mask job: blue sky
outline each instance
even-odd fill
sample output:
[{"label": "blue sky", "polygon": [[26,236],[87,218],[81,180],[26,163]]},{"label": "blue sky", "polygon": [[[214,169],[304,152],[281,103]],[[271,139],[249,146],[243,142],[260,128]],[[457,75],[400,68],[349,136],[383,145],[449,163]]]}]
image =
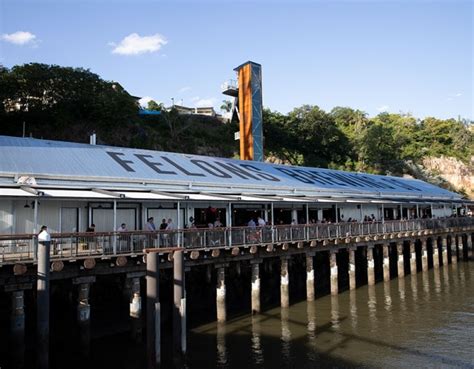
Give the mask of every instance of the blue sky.
[{"label": "blue sky", "polygon": [[329,110],[336,106],[348,106],[366,111],[371,117],[382,111],[411,113],[420,119],[426,116],[474,118],[473,80],[474,6],[472,1],[343,1],[163,1],[78,1],[74,0],[52,1],[0,0],[0,63],[8,67],[29,62],[37,62],[87,68],[108,80],[118,81],[133,95],[153,98],[170,106],[172,100],[189,106],[210,104],[219,107],[224,97],[220,92],[221,83],[235,76],[233,68],[249,59],[262,64],[264,106],[285,113],[303,104],[313,104]]}]

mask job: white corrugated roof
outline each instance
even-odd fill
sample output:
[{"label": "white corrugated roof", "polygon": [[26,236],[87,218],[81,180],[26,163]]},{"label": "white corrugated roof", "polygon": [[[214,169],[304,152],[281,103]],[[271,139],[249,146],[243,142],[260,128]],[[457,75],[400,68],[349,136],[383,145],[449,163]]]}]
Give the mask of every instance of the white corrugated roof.
[{"label": "white corrugated roof", "polygon": [[[13,184],[13,177],[27,176],[34,177],[39,187],[83,188],[87,186],[91,188],[104,188],[119,192],[128,191],[182,191],[186,188],[202,193],[242,193],[242,201],[256,193],[290,198],[294,195],[303,195],[311,197],[330,196],[387,198],[391,197],[413,199],[461,199],[459,195],[419,180],[315,168],[287,166],[248,161],[136,149],[105,146],[96,146],[67,142],[0,136],[0,182],[4,185]],[[197,199],[207,195],[192,195]],[[134,198],[142,198],[140,194]]]}]

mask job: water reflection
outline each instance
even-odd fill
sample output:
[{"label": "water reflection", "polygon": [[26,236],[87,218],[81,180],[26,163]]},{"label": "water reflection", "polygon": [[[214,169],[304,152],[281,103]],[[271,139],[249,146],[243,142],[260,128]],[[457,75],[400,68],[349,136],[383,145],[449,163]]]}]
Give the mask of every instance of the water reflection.
[{"label": "water reflection", "polygon": [[263,352],[261,338],[261,322],[260,324],[261,316],[252,316],[252,337],[251,339],[252,357],[255,364],[259,365],[264,363]]},{"label": "water reflection", "polygon": [[289,308],[282,308],[281,311],[281,350],[282,356],[284,363],[290,365],[290,359],[291,333],[289,322]]},{"label": "water reflection", "polygon": [[310,348],[307,353],[307,357],[309,362],[316,362],[317,357],[316,356],[316,304],[313,300],[307,303],[307,323],[308,343]]},{"label": "water reflection", "polygon": [[227,361],[228,363],[228,358],[226,342],[226,324],[224,323],[217,323],[216,342],[217,340],[217,362],[218,366],[222,367],[226,367]]},{"label": "water reflection", "polygon": [[340,324],[339,305],[339,300],[338,295],[334,295],[336,296],[331,296],[331,321],[332,329],[337,330],[340,328]]},{"label": "water reflection", "polygon": [[368,286],[368,299],[367,303],[369,319],[369,324],[371,327],[371,331],[377,331],[378,327],[378,322],[376,318],[377,308],[377,303],[375,289],[375,285],[370,285],[372,286]]},{"label": "water reflection", "polygon": [[[205,361],[205,353],[198,353],[200,360],[190,364],[188,368],[215,367],[230,369],[234,368],[291,367],[297,368],[328,367],[379,367],[388,368],[411,367],[473,367],[472,354],[474,347],[472,339],[474,323],[473,309],[474,305],[474,269],[467,263],[463,263],[454,268],[434,269],[391,281],[379,283],[374,286],[366,286],[334,296],[324,296],[310,303],[303,302],[284,309],[276,308],[255,316],[238,319],[227,325],[217,325],[216,338],[216,356]],[[194,347],[193,342],[189,342],[189,348]]]},{"label": "water reflection", "polygon": [[357,308],[357,302],[356,298],[357,298],[356,290],[351,290],[350,293],[350,314],[351,326],[354,331],[357,330],[358,321]]}]

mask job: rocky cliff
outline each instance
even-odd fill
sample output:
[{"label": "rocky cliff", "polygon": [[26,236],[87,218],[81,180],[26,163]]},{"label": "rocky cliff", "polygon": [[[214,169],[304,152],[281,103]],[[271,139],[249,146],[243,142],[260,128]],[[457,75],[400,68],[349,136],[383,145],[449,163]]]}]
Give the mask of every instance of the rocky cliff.
[{"label": "rocky cliff", "polygon": [[449,157],[425,157],[422,162],[425,174],[427,174],[433,179],[437,179],[441,182],[446,182],[456,191],[465,193],[470,199],[474,199],[474,157],[470,157],[470,163],[466,164],[457,159]]}]

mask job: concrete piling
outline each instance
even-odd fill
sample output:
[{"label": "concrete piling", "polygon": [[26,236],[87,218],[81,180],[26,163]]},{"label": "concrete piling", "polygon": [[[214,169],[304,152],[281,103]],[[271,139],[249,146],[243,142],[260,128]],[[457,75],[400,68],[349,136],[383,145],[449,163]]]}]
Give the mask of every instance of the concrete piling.
[{"label": "concrete piling", "polygon": [[368,285],[374,285],[375,283],[375,275],[373,249],[373,245],[368,245],[367,248],[367,267]]},{"label": "concrete piling", "polygon": [[421,252],[422,270],[423,271],[427,271],[428,269],[428,264],[427,245],[427,239],[425,238],[424,237],[421,241],[421,247],[422,245]]},{"label": "concrete piling", "polygon": [[337,250],[332,250],[329,252],[330,268],[330,285],[331,295],[337,295],[338,293],[338,276],[337,255]]},{"label": "concrete piling", "polygon": [[409,241],[410,257],[410,273],[411,275],[415,275],[417,272],[416,255],[415,242],[411,240]]},{"label": "concrete piling", "polygon": [[314,301],[315,297],[315,288],[314,271],[314,267],[313,263],[314,253],[307,253],[306,258],[306,272],[307,276],[306,281],[306,289],[307,301]]},{"label": "concrete piling", "polygon": [[132,277],[130,281],[131,287],[131,291],[129,313],[131,321],[131,333],[132,339],[137,342],[141,342],[142,330],[141,318],[142,316],[142,309],[141,292],[140,277]]},{"label": "concrete piling", "polygon": [[226,321],[226,296],[225,273],[225,267],[221,266],[217,266],[217,275],[216,296],[217,318],[217,322],[221,323]]},{"label": "concrete piling", "polygon": [[397,242],[397,252],[398,260],[397,264],[398,276],[399,278],[404,277],[405,274],[404,269],[404,257],[403,248],[404,246],[403,241],[399,241],[401,242]]},{"label": "concrete piling", "polygon": [[289,277],[288,258],[284,256],[281,260],[280,276],[281,276],[280,288],[281,300],[281,308],[285,308],[289,307]]},{"label": "concrete piling", "polygon": [[467,255],[468,260],[471,260],[473,252],[473,249],[472,236],[469,232],[466,236]]},{"label": "concrete piling", "polygon": [[251,304],[252,314],[257,314],[261,312],[260,303],[260,276],[259,272],[260,270],[259,266],[260,261],[259,260],[251,262]]},{"label": "concrete piling", "polygon": [[186,309],[182,307],[185,302],[185,281],[184,258],[183,250],[174,251],[173,258],[173,299],[174,303],[173,308],[173,347],[174,357],[178,357],[180,355],[184,355],[186,346],[183,342],[186,342],[186,336],[185,325],[186,317],[185,315]]},{"label": "concrete piling", "polygon": [[433,268],[439,268],[439,262],[440,264],[439,256],[438,241],[437,237],[433,238],[432,239],[433,259]]},{"label": "concrete piling", "polygon": [[456,242],[457,244],[456,236],[453,236],[452,234],[450,242],[451,256],[451,264],[457,264],[458,260],[457,251],[457,247]]},{"label": "concrete piling", "polygon": [[147,253],[146,264],[146,281],[147,303],[147,311],[146,315],[147,327],[147,361],[148,369],[156,368],[161,362],[161,343],[160,314],[159,291],[159,255],[155,252]]},{"label": "concrete piling", "polygon": [[50,303],[50,285],[49,281],[50,275],[50,242],[39,242],[38,247],[37,285],[37,337],[38,369],[45,369],[49,368],[49,325]]},{"label": "concrete piling", "polygon": [[348,249],[349,255],[349,266],[348,270],[349,278],[349,289],[352,290],[356,289],[356,274],[355,253],[355,248],[350,248]]},{"label": "concrete piling", "polygon": [[383,245],[383,277],[384,281],[390,281],[390,268],[389,249],[390,245],[391,244],[387,243]]},{"label": "concrete piling", "polygon": [[442,262],[443,266],[447,266],[448,264],[448,259],[447,240],[447,236],[442,236],[441,240],[442,256]]}]

